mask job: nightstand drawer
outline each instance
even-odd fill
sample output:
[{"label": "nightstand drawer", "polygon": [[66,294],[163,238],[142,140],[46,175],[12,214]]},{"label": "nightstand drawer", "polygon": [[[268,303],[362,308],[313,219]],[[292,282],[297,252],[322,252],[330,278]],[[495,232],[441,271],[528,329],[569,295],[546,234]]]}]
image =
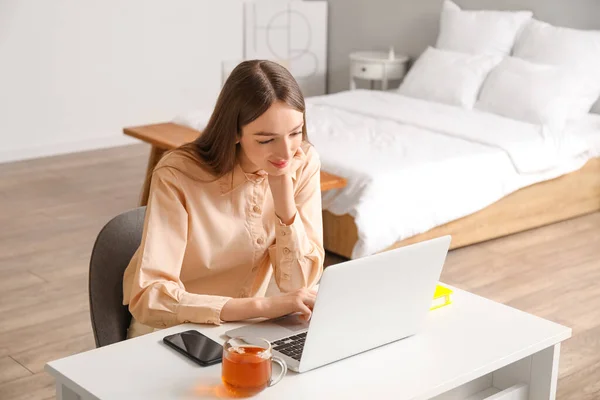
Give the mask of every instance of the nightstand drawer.
[{"label": "nightstand drawer", "polygon": [[384,72],[384,68],[383,64],[377,63],[373,63],[354,61],[351,66],[351,75],[354,77],[364,79],[381,79]]},{"label": "nightstand drawer", "polygon": [[390,80],[402,79],[406,73],[406,63],[392,64],[374,63],[354,61],[351,66],[351,73],[353,77],[361,79],[371,79],[373,80],[386,78]]}]

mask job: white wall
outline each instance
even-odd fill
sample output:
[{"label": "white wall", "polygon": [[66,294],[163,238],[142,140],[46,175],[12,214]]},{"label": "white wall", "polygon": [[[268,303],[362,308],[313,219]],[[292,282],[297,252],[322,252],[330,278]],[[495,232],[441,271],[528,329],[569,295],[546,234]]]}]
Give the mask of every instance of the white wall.
[{"label": "white wall", "polygon": [[116,145],[134,141],[123,136],[121,127],[170,120],[178,113],[213,105],[221,85],[221,60],[241,58],[243,50],[242,1],[236,0],[0,0],[0,162]]},{"label": "white wall", "polygon": [[[337,92],[349,89],[349,52],[360,50],[378,50],[387,51],[390,45],[394,46],[397,53],[404,53],[416,59],[428,45],[434,45],[437,36],[442,0],[328,0],[329,7],[328,46],[328,92]],[[582,29],[600,29],[600,0],[453,0],[465,9],[494,9],[509,10],[528,9],[534,12],[535,17],[553,24]]]}]

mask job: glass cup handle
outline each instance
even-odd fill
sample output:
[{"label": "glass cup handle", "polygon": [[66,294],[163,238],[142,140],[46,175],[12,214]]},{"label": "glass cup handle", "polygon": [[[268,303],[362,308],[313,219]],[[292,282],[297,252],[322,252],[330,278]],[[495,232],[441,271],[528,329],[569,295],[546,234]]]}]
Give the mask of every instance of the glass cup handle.
[{"label": "glass cup handle", "polygon": [[272,361],[279,364],[282,370],[279,375],[274,380],[271,376],[271,378],[268,385],[269,387],[273,386],[279,382],[286,375],[287,371],[287,364],[281,358],[274,356],[273,355],[272,360]]}]

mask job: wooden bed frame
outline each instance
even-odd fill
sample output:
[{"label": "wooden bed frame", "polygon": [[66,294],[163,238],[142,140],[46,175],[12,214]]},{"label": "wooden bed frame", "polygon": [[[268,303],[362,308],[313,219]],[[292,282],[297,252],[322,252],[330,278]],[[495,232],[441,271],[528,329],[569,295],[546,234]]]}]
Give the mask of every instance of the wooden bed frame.
[{"label": "wooden bed frame", "polygon": [[[469,245],[542,226],[600,210],[600,158],[593,158],[581,169],[552,180],[541,182],[521,189],[505,197],[493,204],[473,214],[437,227],[426,232],[395,243],[384,251],[436,237],[448,234],[452,235],[452,249]],[[148,194],[149,174],[164,151],[190,141],[199,135],[198,131],[171,123],[124,128],[124,133],[149,143],[153,145],[149,160],[146,179],[140,204],[144,204]],[[348,215],[336,216],[325,210],[323,214],[324,236],[324,247],[329,251],[350,258],[354,246],[358,238],[356,226],[352,217]],[[346,183],[343,178],[322,172],[322,190],[344,187]]]}]

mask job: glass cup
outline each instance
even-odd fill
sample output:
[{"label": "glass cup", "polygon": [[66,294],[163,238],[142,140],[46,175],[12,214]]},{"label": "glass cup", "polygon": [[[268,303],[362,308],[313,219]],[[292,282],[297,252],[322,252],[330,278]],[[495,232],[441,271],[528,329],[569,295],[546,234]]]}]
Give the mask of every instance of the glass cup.
[{"label": "glass cup", "polygon": [[[266,340],[261,338],[243,337],[235,337],[226,341],[223,347],[222,374],[222,380],[226,389],[232,394],[238,397],[245,397],[252,396],[262,391],[266,388],[277,384],[287,372],[287,365],[281,358],[272,356],[272,349],[270,343]],[[279,374],[274,380],[272,376],[272,362],[278,363],[283,371]]]}]

